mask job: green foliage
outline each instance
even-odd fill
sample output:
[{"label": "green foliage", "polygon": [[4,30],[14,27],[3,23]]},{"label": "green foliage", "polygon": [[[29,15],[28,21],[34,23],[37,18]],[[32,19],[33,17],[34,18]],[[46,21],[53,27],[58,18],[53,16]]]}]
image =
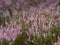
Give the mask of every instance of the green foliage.
[{"label": "green foliage", "polygon": [[19,19],[19,15],[14,15],[13,17],[12,15],[12,20],[16,20]]},{"label": "green foliage", "polygon": [[34,35],[30,35],[30,40],[32,41],[34,39]]},{"label": "green foliage", "polygon": [[23,45],[23,43],[22,43],[20,38],[22,37],[19,36],[18,35],[12,45]]},{"label": "green foliage", "polygon": [[0,25],[6,26],[5,23],[6,21],[9,22],[9,17],[8,16],[6,17],[0,17]]},{"label": "green foliage", "polygon": [[59,39],[55,36],[53,36],[52,39],[53,43],[57,42],[58,40]]},{"label": "green foliage", "polygon": [[21,36],[26,39],[28,39],[28,36],[26,32],[23,32]]},{"label": "green foliage", "polygon": [[55,15],[54,18],[56,19],[60,17],[60,15]]},{"label": "green foliage", "polygon": [[23,20],[22,25],[22,30],[25,26],[26,28],[26,24]]},{"label": "green foliage", "polygon": [[44,45],[45,44],[45,40],[43,36],[44,35],[38,36],[31,35],[31,36],[30,40],[34,42],[31,42],[32,44],[37,45]]},{"label": "green foliage", "polygon": [[52,35],[56,32],[52,31],[54,32],[53,34],[51,30],[51,33],[50,31],[46,33],[47,37],[45,39],[45,44],[47,45],[51,45],[56,42],[58,41],[58,35],[54,34],[56,35]]},{"label": "green foliage", "polygon": [[22,35],[17,35],[16,39],[15,40],[12,45],[26,45],[25,41],[26,43],[28,38],[28,37],[26,33],[24,32],[23,31]]},{"label": "green foliage", "polygon": [[60,36],[60,28],[58,27],[53,27],[51,31],[53,34],[54,32],[57,37]]},{"label": "green foliage", "polygon": [[47,36],[45,40],[46,45],[52,45],[52,38],[53,40],[52,36],[53,38],[52,33],[51,35],[48,31],[46,35],[47,35]]},{"label": "green foliage", "polygon": [[1,43],[1,45],[8,45],[8,41],[5,39],[3,39]]},{"label": "green foliage", "polygon": [[30,42],[29,40],[28,45],[37,45],[33,42]]},{"label": "green foliage", "polygon": [[1,39],[0,41],[0,45],[1,45]]},{"label": "green foliage", "polygon": [[57,36],[60,36],[60,28],[56,28],[56,30],[54,31]]},{"label": "green foliage", "polygon": [[41,44],[39,45],[44,45],[45,40],[42,34],[40,37],[36,36],[35,38],[35,42],[34,43],[38,45]]}]

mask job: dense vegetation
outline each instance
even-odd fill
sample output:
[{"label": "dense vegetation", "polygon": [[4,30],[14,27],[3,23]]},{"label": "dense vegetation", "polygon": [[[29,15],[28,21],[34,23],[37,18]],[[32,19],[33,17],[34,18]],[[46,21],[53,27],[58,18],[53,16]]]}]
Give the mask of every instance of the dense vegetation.
[{"label": "dense vegetation", "polygon": [[46,0],[0,0],[0,45],[54,45],[57,41],[58,43],[58,41],[60,37],[60,4],[59,0],[50,0],[52,1],[48,0],[50,1]]}]

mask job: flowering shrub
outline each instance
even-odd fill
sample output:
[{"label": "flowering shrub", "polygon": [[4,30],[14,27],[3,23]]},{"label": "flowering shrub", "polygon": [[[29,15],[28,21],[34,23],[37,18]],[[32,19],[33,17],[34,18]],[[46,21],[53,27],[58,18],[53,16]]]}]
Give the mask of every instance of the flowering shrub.
[{"label": "flowering shrub", "polygon": [[33,1],[27,0],[1,0],[0,3],[0,10],[1,8],[0,13],[0,45],[54,45],[55,42],[58,42],[60,35],[60,7],[59,2],[60,4],[59,0],[55,1],[57,0],[51,0],[51,2],[47,0],[41,0],[43,1],[39,0],[31,0]]}]

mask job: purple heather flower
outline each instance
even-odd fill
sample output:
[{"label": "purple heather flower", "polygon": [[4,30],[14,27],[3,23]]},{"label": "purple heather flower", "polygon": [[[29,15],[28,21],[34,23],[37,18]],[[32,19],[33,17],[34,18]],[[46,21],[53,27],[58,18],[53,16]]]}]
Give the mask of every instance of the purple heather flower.
[{"label": "purple heather flower", "polygon": [[12,3],[11,0],[4,0],[6,5],[10,5]]}]

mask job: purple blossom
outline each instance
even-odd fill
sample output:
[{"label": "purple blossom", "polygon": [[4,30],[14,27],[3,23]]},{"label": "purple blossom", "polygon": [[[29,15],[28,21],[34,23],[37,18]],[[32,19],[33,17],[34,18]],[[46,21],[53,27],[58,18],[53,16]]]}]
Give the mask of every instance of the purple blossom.
[{"label": "purple blossom", "polygon": [[11,3],[11,0],[4,0],[5,4],[7,5],[11,5],[12,1]]}]

